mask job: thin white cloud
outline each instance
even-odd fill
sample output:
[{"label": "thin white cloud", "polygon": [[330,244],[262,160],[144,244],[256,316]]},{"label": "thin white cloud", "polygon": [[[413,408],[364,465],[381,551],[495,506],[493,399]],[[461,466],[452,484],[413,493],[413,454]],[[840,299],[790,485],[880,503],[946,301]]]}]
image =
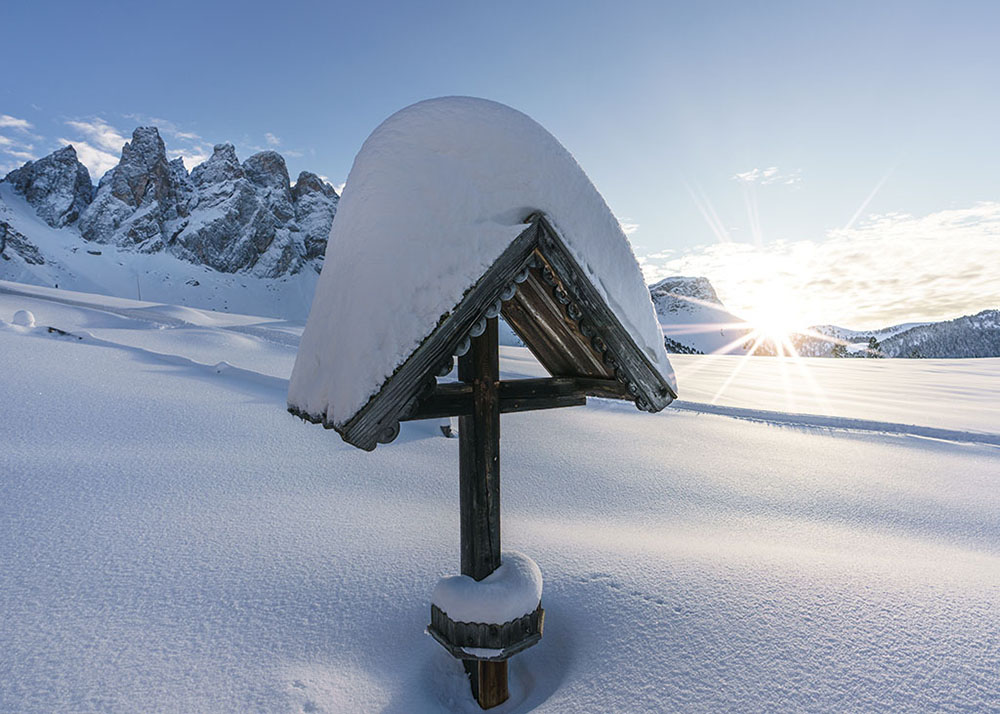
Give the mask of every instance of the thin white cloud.
[{"label": "thin white cloud", "polygon": [[17,135],[17,139],[4,135],[0,135],[0,152],[6,160],[3,163],[4,175],[9,171],[22,165],[27,161],[36,160],[37,156],[34,145],[25,141],[24,136],[31,137],[35,135],[24,132]]},{"label": "thin white cloud", "polygon": [[281,145],[281,139],[272,133],[268,131],[265,135],[266,143],[270,146],[275,147]]},{"label": "thin white cloud", "polygon": [[14,117],[3,113],[0,117],[0,128],[12,128],[27,132],[33,128],[32,124],[26,120]]},{"label": "thin white cloud", "polygon": [[143,126],[154,126],[160,131],[161,135],[165,135],[169,137],[186,141],[201,141],[201,136],[193,132],[180,129],[177,124],[164,118],[148,116],[141,114],[133,113],[124,115],[124,116]]},{"label": "thin white cloud", "polygon": [[1000,264],[1000,202],[984,202],[968,208],[945,210],[923,216],[892,214],[875,217],[853,228],[833,230],[822,240],[781,241],[762,244],[729,243],[704,246],[680,254],[664,253],[646,257],[640,262],[649,283],[671,275],[703,275],[709,278],[733,314],[749,314],[763,302],[773,298],[776,289],[795,302],[796,312],[811,324],[834,323],[849,327],[875,327],[908,321],[945,319],[1000,306],[1000,286],[996,266]]},{"label": "thin white cloud", "polygon": [[110,169],[117,165],[120,156],[111,153],[82,140],[73,140],[62,138],[58,140],[62,144],[72,144],[80,161],[88,168],[92,179],[96,182]]},{"label": "thin white cloud", "polygon": [[[109,168],[117,164],[122,145],[127,141],[123,133],[101,118],[69,121],[67,124],[85,136],[87,140],[71,141],[77,149],[81,161],[89,168],[93,177],[98,178]],[[200,135],[191,131],[183,130],[170,120],[138,114],[129,114],[124,116],[141,126],[155,126],[162,136],[166,137],[169,142],[167,153],[169,158],[182,158],[188,171],[211,157],[212,147],[201,139]]]},{"label": "thin white cloud", "polygon": [[5,149],[6,154],[22,161],[30,161],[37,158],[34,152],[15,149]]},{"label": "thin white cloud", "polygon": [[183,160],[186,169],[190,171],[195,167],[208,160],[211,155],[211,149],[203,146],[193,150],[174,150],[167,153],[171,159],[180,158]]},{"label": "thin white cloud", "polygon": [[623,233],[627,236],[631,236],[637,232],[640,226],[629,218],[621,218],[617,218]]},{"label": "thin white cloud", "polygon": [[70,120],[65,123],[81,134],[94,145],[102,151],[116,154],[120,154],[124,144],[128,141],[119,130],[109,124],[101,118],[96,118],[89,120]]},{"label": "thin white cloud", "polygon": [[751,185],[755,184],[764,185],[780,184],[785,185],[794,185],[801,182],[801,169],[796,169],[785,172],[781,171],[777,166],[762,168],[754,168],[749,171],[735,174],[731,178],[736,181],[746,185]]}]

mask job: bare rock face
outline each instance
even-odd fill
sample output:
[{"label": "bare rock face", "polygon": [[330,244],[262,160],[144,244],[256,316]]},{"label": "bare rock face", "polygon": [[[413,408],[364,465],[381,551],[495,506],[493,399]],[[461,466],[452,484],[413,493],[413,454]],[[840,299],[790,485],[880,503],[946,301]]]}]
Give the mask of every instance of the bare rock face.
[{"label": "bare rock face", "polygon": [[90,202],[94,191],[88,171],[78,159],[73,146],[67,146],[39,160],[27,163],[20,168],[8,173],[4,180],[10,183],[16,192],[24,196],[28,203],[34,207],[38,215],[51,226],[58,228],[76,221]]},{"label": "bare rock face", "polygon": [[[325,255],[327,241],[340,198],[333,187],[314,173],[302,171],[291,191],[295,209],[295,219],[303,235],[307,261],[322,261]],[[321,262],[314,262],[319,271]]]},{"label": "bare rock face", "polygon": [[205,163],[195,168],[191,175],[197,190],[197,198],[186,226],[177,236],[174,248],[179,255],[225,272],[250,271],[262,277],[276,277],[301,270],[305,253],[295,224],[287,171],[283,158],[274,152],[262,152],[251,157],[241,166],[231,144],[219,144]]},{"label": "bare rock face", "polygon": [[[22,234],[11,226],[2,210],[0,210],[0,260],[9,261],[13,255],[20,257],[23,262],[30,265],[42,265],[46,262],[42,254],[35,245]],[[4,208],[0,204],[0,209]]]},{"label": "bare rock face", "polygon": [[145,252],[161,250],[166,244],[165,236],[171,235],[171,225],[187,216],[193,188],[181,161],[168,162],[163,141],[155,127],[139,127],[133,132],[132,141],[123,145],[121,161],[101,179],[94,199],[80,217],[79,228],[85,240],[137,248]]},{"label": "bare rock face", "polygon": [[653,302],[659,312],[668,312],[690,311],[700,306],[713,305],[723,307],[709,279],[702,277],[675,276],[663,279],[649,288]]}]

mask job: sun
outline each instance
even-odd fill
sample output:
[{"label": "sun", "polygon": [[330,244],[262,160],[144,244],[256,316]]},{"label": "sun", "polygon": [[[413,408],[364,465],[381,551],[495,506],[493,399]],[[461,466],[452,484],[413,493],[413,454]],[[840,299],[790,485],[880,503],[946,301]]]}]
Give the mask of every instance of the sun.
[{"label": "sun", "polygon": [[747,310],[746,319],[749,326],[762,340],[768,341],[777,348],[790,344],[793,335],[803,332],[807,327],[802,315],[797,311],[794,298],[776,289],[758,296],[751,308]]}]

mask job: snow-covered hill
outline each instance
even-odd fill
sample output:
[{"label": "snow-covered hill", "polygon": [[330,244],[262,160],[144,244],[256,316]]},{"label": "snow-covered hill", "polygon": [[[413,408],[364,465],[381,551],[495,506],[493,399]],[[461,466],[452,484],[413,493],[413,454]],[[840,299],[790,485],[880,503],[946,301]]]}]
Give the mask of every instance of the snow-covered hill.
[{"label": "snow-covered hill", "polygon": [[[365,454],[286,413],[287,382],[303,324],[7,284],[0,285],[0,404],[0,517],[4,545],[0,562],[0,711],[26,714],[61,711],[478,712],[460,664],[425,634],[432,587],[459,567],[458,445],[431,422],[406,422],[396,442]],[[544,574],[545,637],[510,663],[512,699],[496,712],[850,711],[855,712],[993,711],[1000,686],[1000,653],[994,645],[1000,583],[1000,360],[802,360],[678,355],[680,401],[655,416],[596,398],[584,407],[504,415],[504,546],[531,555]],[[817,396],[790,414],[780,396],[786,375],[819,369]],[[503,378],[531,376],[540,368],[524,348],[502,348]],[[746,365],[715,405],[706,403],[740,363]],[[33,311],[35,328],[11,324],[20,309]],[[789,386],[814,394],[805,378]]]},{"label": "snow-covered hill", "polygon": [[745,321],[729,313],[718,297],[709,280],[703,277],[674,276],[662,280],[651,286],[650,293],[665,340],[668,352],[692,354],[745,354],[747,350],[747,338],[750,332]]},{"label": "snow-covered hill", "polygon": [[128,297],[144,296],[155,300],[261,314],[305,318],[339,198],[332,186],[306,171],[291,185],[283,157],[272,151],[259,152],[240,163],[231,144],[217,145],[211,158],[188,173],[180,159],[167,161],[165,146],[155,127],[138,127],[123,148],[119,164],[106,173],[95,190],[71,145],[15,170],[0,182],[0,231],[6,231],[8,244],[0,261],[0,278]]},{"label": "snow-covered hill", "polygon": [[880,351],[887,357],[959,358],[994,357],[1000,355],[1000,310],[985,310],[975,315],[965,316],[949,321],[914,326],[880,340]]}]

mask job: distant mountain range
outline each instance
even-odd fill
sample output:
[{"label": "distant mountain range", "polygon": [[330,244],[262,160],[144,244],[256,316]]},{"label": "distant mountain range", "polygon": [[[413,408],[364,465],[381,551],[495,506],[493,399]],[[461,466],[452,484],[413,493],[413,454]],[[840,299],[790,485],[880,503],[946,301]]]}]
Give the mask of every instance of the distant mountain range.
[{"label": "distant mountain range", "polygon": [[[71,145],[9,173],[0,184],[0,279],[168,303],[298,320],[306,318],[340,196],[315,173],[302,172],[292,185],[282,155],[272,151],[259,152],[240,162],[231,144],[216,144],[212,157],[188,172],[180,158],[168,161],[164,143],[156,127],[138,127],[123,147],[120,162],[103,176],[96,187]],[[834,345],[843,344],[846,355],[865,355],[871,337],[879,343],[879,354],[886,357],[1000,357],[1000,310],[987,310],[975,315],[937,323],[911,323],[870,331],[857,331],[826,324],[810,329],[831,339],[807,335],[791,337],[800,355],[820,357],[834,356]],[[649,287],[668,351],[679,353],[718,353],[744,355],[753,348],[752,327],[726,309],[707,278],[673,276]],[[758,345],[756,354],[774,353],[770,344]]]},{"label": "distant mountain range", "polygon": [[96,189],[71,145],[9,173],[0,183],[0,238],[7,241],[0,265],[0,278],[88,291],[233,310],[302,317],[307,311],[339,198],[334,188],[315,174],[303,171],[292,185],[282,155],[272,151],[259,152],[240,162],[231,144],[217,144],[211,157],[188,172],[180,158],[168,161],[163,140],[155,127],[138,127],[123,147],[119,163],[102,177]]},{"label": "distant mountain range", "polygon": [[[878,344],[877,354],[882,357],[935,358],[1000,357],[1000,310],[993,309],[951,320],[931,323],[909,323],[873,330],[854,330],[832,325],[813,326],[809,331],[831,339],[805,334],[792,335],[791,340],[799,355],[813,357],[833,357],[835,345],[843,345],[843,356],[867,356],[869,340],[873,337]],[[752,327],[726,309],[707,278],[674,276],[650,286],[650,292],[669,352],[692,354],[713,353],[744,355],[753,347]],[[773,345],[764,342],[755,352],[761,355],[774,355]]]}]

